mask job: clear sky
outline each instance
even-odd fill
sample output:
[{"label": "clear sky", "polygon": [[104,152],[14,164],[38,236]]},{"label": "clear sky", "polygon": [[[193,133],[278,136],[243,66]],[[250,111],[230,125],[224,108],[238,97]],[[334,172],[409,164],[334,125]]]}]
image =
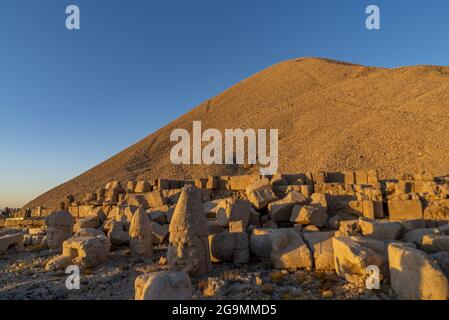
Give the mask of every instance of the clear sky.
[{"label": "clear sky", "polygon": [[[449,1],[445,0],[340,0],[281,0],[79,0],[0,0],[0,206],[20,206],[45,191],[81,173],[139,140],[197,105],[246,77],[280,61],[305,56],[319,56],[363,64],[388,67],[418,64],[449,65]],[[368,31],[365,27],[365,8],[370,4],[379,5],[381,12],[381,30]],[[81,11],[81,30],[70,31],[65,28],[65,8],[70,4],[77,4]]]}]

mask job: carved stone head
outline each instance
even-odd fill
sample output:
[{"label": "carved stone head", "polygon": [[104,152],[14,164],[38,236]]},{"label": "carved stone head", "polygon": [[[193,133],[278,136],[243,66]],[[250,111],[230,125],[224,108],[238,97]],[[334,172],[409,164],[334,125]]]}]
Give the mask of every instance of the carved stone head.
[{"label": "carved stone head", "polygon": [[72,236],[73,231],[74,219],[71,214],[67,211],[58,211],[52,213],[46,217],[45,222],[47,226],[47,230],[46,234],[47,238],[47,244],[50,249],[58,249],[62,248],[62,243],[66,240]]},{"label": "carved stone head", "polygon": [[130,248],[133,255],[143,256],[147,257],[152,256],[153,252],[152,237],[151,223],[146,213],[142,207],[140,207],[134,214],[131,221],[130,232]]}]

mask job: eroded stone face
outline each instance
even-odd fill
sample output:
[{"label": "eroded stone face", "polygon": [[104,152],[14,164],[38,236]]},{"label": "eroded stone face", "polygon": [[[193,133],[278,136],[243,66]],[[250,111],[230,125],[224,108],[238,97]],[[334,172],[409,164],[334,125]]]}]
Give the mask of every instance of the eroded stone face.
[{"label": "eroded stone face", "polygon": [[182,191],[174,212],[169,229],[170,233],[169,244],[167,254],[168,264],[173,270],[180,271],[184,271],[193,276],[197,276],[205,274],[211,271],[211,266],[209,249],[207,221],[204,212],[201,200],[201,191],[193,186],[185,186]]},{"label": "eroded stone face", "polygon": [[67,211],[59,211],[50,214],[45,220],[47,227],[47,244],[50,249],[58,249],[62,248],[63,242],[72,236],[74,220],[71,214]]},{"label": "eroded stone face", "polygon": [[152,256],[153,252],[152,235],[151,224],[143,208],[141,206],[135,213],[131,221],[130,232],[129,230],[130,238],[130,248],[133,255],[143,256],[147,257]]},{"label": "eroded stone face", "polygon": [[204,252],[205,248],[209,250],[209,246],[207,238],[201,238],[197,236],[189,237],[182,236],[174,237],[170,236],[170,243],[168,247],[167,256],[169,265],[172,269],[186,272],[193,276],[197,276],[205,274],[211,271],[211,265],[209,255],[209,251]]}]

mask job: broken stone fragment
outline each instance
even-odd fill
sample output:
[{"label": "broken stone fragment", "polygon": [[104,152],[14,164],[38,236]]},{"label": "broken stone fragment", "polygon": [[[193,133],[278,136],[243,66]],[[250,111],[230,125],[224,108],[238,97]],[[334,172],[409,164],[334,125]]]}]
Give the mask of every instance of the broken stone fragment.
[{"label": "broken stone fragment", "polygon": [[110,247],[110,243],[107,237],[103,235],[98,236],[94,237],[89,236],[85,237],[73,237],[63,242],[63,251],[62,255],[70,258],[74,264],[88,268],[90,268],[105,262],[108,258],[109,251]]},{"label": "broken stone fragment", "polygon": [[192,297],[192,286],[190,278],[186,272],[166,271],[156,272],[142,275],[137,277],[134,284],[135,292],[135,300],[190,300]]},{"label": "broken stone fragment", "polygon": [[425,235],[440,234],[438,229],[434,228],[418,228],[405,233],[403,236],[404,241],[416,244],[417,245],[421,245],[423,238]]},{"label": "broken stone fragment", "polygon": [[248,225],[251,213],[251,205],[248,200],[236,199],[226,199],[221,201],[218,208],[216,216],[219,225],[228,227],[229,222],[234,221],[243,221],[245,229],[247,225]]},{"label": "broken stone fragment", "polygon": [[235,232],[239,233],[247,231],[243,220],[238,220],[240,221],[230,221],[229,224],[229,231],[231,232]]},{"label": "broken stone fragment", "polygon": [[365,218],[360,218],[358,222],[363,235],[372,238],[380,240],[395,240],[399,238],[401,231],[401,226],[399,223],[387,221],[381,221]]},{"label": "broken stone fragment", "polygon": [[128,180],[126,183],[126,185],[125,189],[126,193],[134,193],[135,191],[136,186],[137,182],[134,180]]},{"label": "broken stone fragment", "polygon": [[98,216],[94,215],[90,216],[88,216],[84,218],[78,219],[73,228],[73,231],[76,232],[81,229],[84,228],[96,228],[100,227],[100,220]]},{"label": "broken stone fragment", "polygon": [[246,188],[246,194],[249,200],[254,207],[259,210],[266,207],[270,203],[278,199],[274,192],[273,193],[272,187],[268,179],[264,178],[257,181]]},{"label": "broken stone fragment", "polygon": [[15,248],[16,250],[23,251],[24,235],[21,233],[15,233],[13,234],[7,234],[0,237],[0,255],[4,253],[7,250],[11,248]]},{"label": "broken stone fragment", "polygon": [[293,207],[290,219],[290,221],[297,224],[310,225],[315,225],[319,227],[325,226],[327,221],[328,217],[325,207],[319,205],[315,205],[305,205],[304,206],[296,205]]},{"label": "broken stone fragment", "polygon": [[251,232],[250,243],[250,249],[253,254],[257,256],[262,257],[270,258],[271,256],[272,244],[273,240],[277,235],[277,229],[268,229],[256,228]]},{"label": "broken stone fragment", "polygon": [[184,271],[193,276],[200,276],[211,272],[210,250],[209,249],[207,220],[204,213],[201,198],[201,191],[193,186],[187,185],[183,187],[182,192],[175,209],[169,228],[170,235],[167,255],[168,263],[171,269],[178,271]]},{"label": "broken stone fragment", "polygon": [[150,192],[151,190],[151,184],[147,181],[138,181],[136,184],[134,191],[136,193],[143,193]]},{"label": "broken stone fragment", "polygon": [[220,208],[220,203],[225,199],[217,199],[215,200],[214,200],[203,203],[203,209],[205,213],[207,218],[216,218],[218,209]]},{"label": "broken stone fragment", "polygon": [[344,220],[339,222],[339,230],[338,228],[337,236],[348,236],[346,237],[361,235],[361,230],[357,219],[353,219],[351,220]]},{"label": "broken stone fragment", "polygon": [[145,198],[149,205],[149,207],[154,208],[160,207],[167,204],[167,200],[161,190],[157,190],[159,191],[153,191],[145,194]]},{"label": "broken stone fragment", "polygon": [[335,235],[335,232],[332,231],[328,232],[309,232],[303,233],[303,237],[307,244],[312,251],[314,258],[314,265],[316,270],[335,270],[334,260],[332,239]]},{"label": "broken stone fragment", "polygon": [[312,260],[312,256],[307,244],[304,243],[300,234],[293,228],[288,228],[286,229],[279,229],[275,238],[273,239],[272,244],[271,259],[275,267],[281,269],[290,269],[311,268],[313,264]]},{"label": "broken stone fragment", "polygon": [[421,244],[421,249],[427,253],[435,253],[443,251],[449,251],[449,236],[437,234],[428,234],[423,236]]},{"label": "broken stone fragment", "polygon": [[401,299],[418,300],[445,300],[449,299],[449,287],[448,280],[443,272],[437,264],[432,261],[427,254],[417,249],[398,244],[390,244],[388,248],[390,275],[392,289],[398,294]]},{"label": "broken stone fragment", "polygon": [[209,235],[209,241],[211,261],[214,262],[233,261],[234,264],[240,264],[248,262],[249,258],[249,238],[247,232],[232,232],[224,231],[217,234]]},{"label": "broken stone fragment", "polygon": [[166,213],[169,209],[169,206],[167,205],[163,205],[163,206],[151,209],[146,210],[146,212],[148,215],[151,221],[156,222],[160,224],[164,224],[167,223]]},{"label": "broken stone fragment", "polygon": [[304,205],[308,203],[308,200],[303,195],[296,191],[292,191],[287,194],[287,196],[282,199],[272,202],[268,206],[268,213],[271,219],[275,221],[289,221],[291,217],[292,213],[292,209],[294,205]]},{"label": "broken stone fragment", "polygon": [[328,206],[327,195],[323,193],[313,193],[311,196],[311,204],[318,204],[327,209]]},{"label": "broken stone fragment", "polygon": [[72,258],[67,256],[62,255],[58,255],[58,256],[51,258],[47,263],[45,267],[46,272],[47,271],[52,271],[63,270],[67,268],[68,266],[72,264]]},{"label": "broken stone fragment", "polygon": [[159,223],[155,222],[151,222],[152,238],[153,245],[154,244],[161,244],[166,239],[169,232],[169,228],[167,224],[161,225]]},{"label": "broken stone fragment", "polygon": [[111,244],[111,245],[116,246],[128,245],[130,239],[129,232],[125,230],[125,224],[124,222],[116,221],[112,221],[111,224],[110,228],[108,232],[108,237]]},{"label": "broken stone fragment", "polygon": [[380,270],[385,262],[382,255],[366,247],[362,246],[352,239],[348,237],[334,237],[333,241],[334,261],[336,273],[340,276],[344,278],[349,282],[358,283],[363,282],[368,274],[367,268],[370,266],[377,266]]}]

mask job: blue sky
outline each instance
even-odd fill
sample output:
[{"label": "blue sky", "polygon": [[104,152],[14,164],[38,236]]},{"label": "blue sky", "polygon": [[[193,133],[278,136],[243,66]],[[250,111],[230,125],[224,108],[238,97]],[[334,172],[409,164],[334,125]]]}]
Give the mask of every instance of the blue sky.
[{"label": "blue sky", "polygon": [[[370,1],[358,0],[333,1],[269,0],[147,0],[70,0],[1,0],[0,6],[0,206],[20,206],[45,191],[81,173],[144,137],[197,105],[246,77],[280,61],[305,56],[319,56],[369,65],[389,67],[418,64],[449,65],[449,2],[445,0]],[[65,8],[70,4],[79,5],[81,12],[81,30],[69,31],[65,28]],[[381,12],[381,30],[370,31],[365,28],[365,8],[370,4],[379,5]]]}]

